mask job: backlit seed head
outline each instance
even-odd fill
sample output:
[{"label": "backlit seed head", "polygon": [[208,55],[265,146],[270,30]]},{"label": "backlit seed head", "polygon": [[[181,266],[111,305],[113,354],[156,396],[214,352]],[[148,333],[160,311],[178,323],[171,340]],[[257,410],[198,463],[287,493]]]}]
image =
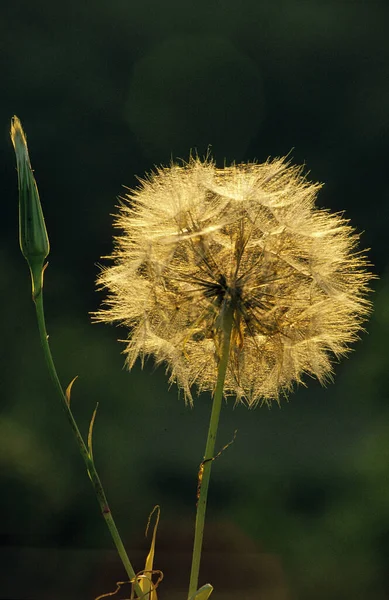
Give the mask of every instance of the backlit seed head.
[{"label": "backlit seed head", "polygon": [[290,391],[294,382],[300,383],[304,374],[316,377],[323,383],[331,376],[331,358],[345,355],[371,309],[366,296],[370,279],[364,254],[356,251],[358,237],[343,217],[314,207],[320,185],[308,182],[299,167],[291,166],[284,158],[261,163],[241,164],[219,169],[211,162],[192,158],[188,163],[159,169],[124,198],[115,224],[122,232],[115,240],[114,264],[101,272],[97,284],[109,291],[103,307],[95,316],[95,320],[121,323],[131,330],[126,344],[127,364],[130,369],[138,356],[143,360],[148,355],[153,355],[157,363],[167,363],[171,382],[178,382],[188,401],[192,401],[191,387],[195,383],[199,391],[215,389],[225,308],[233,309],[233,324],[230,355],[225,384],[225,393],[254,406],[258,402],[269,402]]}]

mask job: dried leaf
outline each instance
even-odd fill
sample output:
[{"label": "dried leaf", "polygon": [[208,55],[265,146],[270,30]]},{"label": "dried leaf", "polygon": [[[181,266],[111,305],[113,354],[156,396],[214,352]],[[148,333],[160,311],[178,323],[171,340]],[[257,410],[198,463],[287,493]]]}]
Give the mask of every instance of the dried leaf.
[{"label": "dried leaf", "polygon": [[[150,513],[146,529],[146,536],[147,534],[151,519],[154,512],[157,512],[156,521],[154,525],[152,539],[149,553],[146,559],[145,568],[139,580],[139,584],[145,595],[144,597],[148,600],[157,600],[157,594],[156,589],[163,577],[162,571],[153,570],[153,564],[154,560],[156,536],[160,515],[160,508],[157,504],[151,513]],[[156,584],[153,583],[152,578],[152,574],[160,574]]]}]

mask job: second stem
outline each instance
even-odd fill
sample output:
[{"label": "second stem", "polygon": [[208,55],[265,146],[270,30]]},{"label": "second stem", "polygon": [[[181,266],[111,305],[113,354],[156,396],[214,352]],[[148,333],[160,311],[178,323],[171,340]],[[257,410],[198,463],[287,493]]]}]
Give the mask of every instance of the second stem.
[{"label": "second stem", "polygon": [[103,487],[95,466],[93,458],[90,451],[86,446],[70,408],[70,402],[67,401],[66,395],[59,380],[48,341],[43,304],[43,289],[41,285],[37,286],[38,292],[33,294],[41,342],[48,369],[53,382],[59,394],[62,406],[77,442],[82,457],[94,489],[100,508],[126,572],[129,578],[133,583],[134,589],[138,597],[142,597],[142,590],[137,580],[135,572],[127,554],[107,501]]}]

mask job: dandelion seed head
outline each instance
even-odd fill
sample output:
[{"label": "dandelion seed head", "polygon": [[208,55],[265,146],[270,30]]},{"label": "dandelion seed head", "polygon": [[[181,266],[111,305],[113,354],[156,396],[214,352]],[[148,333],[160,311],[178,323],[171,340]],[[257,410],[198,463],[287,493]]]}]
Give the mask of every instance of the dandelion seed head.
[{"label": "dandelion seed head", "polygon": [[321,185],[307,181],[300,167],[291,166],[286,159],[269,160],[265,163],[238,164],[218,169],[212,161],[193,158],[187,163],[159,169],[123,198],[115,224],[122,231],[115,239],[112,265],[102,269],[97,284],[109,292],[103,306],[94,316],[97,321],[121,323],[130,330],[125,350],[127,366],[131,368],[139,356],[142,362],[150,354],[158,364],[165,363],[171,380],[182,388],[186,399],[191,403],[193,384],[200,391],[213,391],[216,383],[224,314],[227,308],[233,311],[231,346],[224,391],[251,406],[275,400],[291,391],[294,383],[303,383],[304,374],[315,377],[323,384],[331,378],[332,362],[348,352],[370,311],[370,303],[366,297],[371,276],[365,254],[358,251],[358,235],[343,217],[315,207],[316,197]]}]

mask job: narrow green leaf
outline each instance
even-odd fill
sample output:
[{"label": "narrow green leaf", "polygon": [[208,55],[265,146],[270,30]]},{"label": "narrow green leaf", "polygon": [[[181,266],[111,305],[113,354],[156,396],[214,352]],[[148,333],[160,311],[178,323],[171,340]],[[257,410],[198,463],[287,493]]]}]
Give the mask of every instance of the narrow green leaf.
[{"label": "narrow green leaf", "polygon": [[210,584],[206,584],[200,588],[195,594],[191,596],[189,600],[208,600],[213,590],[213,586]]}]

